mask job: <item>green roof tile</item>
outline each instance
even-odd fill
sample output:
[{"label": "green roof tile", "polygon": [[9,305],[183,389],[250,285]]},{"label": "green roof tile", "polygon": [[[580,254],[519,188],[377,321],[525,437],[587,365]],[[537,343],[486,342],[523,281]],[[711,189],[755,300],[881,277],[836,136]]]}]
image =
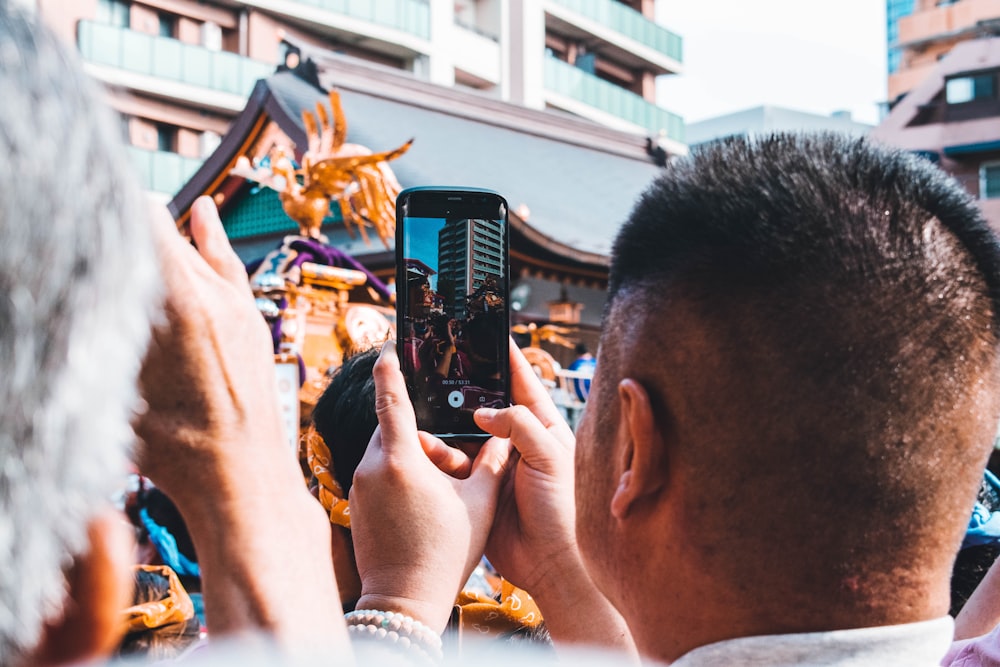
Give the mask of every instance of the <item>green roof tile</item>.
[{"label": "green roof tile", "polygon": [[[256,193],[252,192],[244,196],[225,212],[221,219],[229,239],[242,239],[279,233],[297,233],[298,226],[284,211],[277,192],[269,188],[260,188]],[[324,227],[330,224],[338,224],[342,221],[339,207],[335,207],[324,221]]]}]

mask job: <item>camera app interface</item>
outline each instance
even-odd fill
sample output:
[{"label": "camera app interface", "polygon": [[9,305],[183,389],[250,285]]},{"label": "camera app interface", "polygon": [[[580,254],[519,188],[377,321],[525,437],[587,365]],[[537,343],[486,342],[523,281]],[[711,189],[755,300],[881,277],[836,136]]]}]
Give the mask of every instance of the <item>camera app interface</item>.
[{"label": "camera app interface", "polygon": [[401,321],[403,370],[409,381],[414,405],[421,428],[439,433],[478,433],[471,415],[480,407],[506,407],[501,355],[507,332],[507,301],[504,289],[506,282],[504,261],[506,237],[503,220],[418,218],[405,218],[404,258],[407,313]]}]

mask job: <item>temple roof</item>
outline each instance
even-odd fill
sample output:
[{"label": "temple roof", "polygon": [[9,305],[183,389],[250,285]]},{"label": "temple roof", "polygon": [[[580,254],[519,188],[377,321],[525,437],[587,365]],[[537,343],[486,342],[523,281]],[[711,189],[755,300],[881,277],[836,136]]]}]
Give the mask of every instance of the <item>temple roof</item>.
[{"label": "temple roof", "polygon": [[[512,251],[518,239],[535,260],[579,267],[586,272],[605,270],[614,236],[640,194],[660,172],[646,154],[643,138],[620,132],[560,112],[531,110],[494,99],[480,92],[455,89],[428,83],[409,74],[328,52],[307,51],[296,71],[281,68],[268,78],[259,80],[244,109],[213,154],[169,204],[176,219],[185,221],[191,204],[199,194],[222,195],[223,216],[252,190],[244,180],[227,175],[230,168],[273,121],[301,152],[306,140],[300,113],[326,101],[325,89],[338,89],[348,125],[347,140],[377,151],[392,149],[413,137],[415,143],[405,155],[389,163],[402,186],[457,185],[486,187],[503,194],[511,206]],[[352,239],[339,223],[323,226],[332,243],[357,257],[384,255],[386,250],[376,238],[371,245]],[[284,233],[293,233],[297,227],[290,219]],[[279,226],[259,233],[283,233]]]}]

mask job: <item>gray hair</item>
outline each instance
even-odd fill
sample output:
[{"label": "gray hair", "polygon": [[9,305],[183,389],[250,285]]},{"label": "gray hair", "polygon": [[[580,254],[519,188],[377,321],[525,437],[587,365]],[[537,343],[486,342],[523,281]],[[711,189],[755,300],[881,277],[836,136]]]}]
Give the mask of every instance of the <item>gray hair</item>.
[{"label": "gray hair", "polygon": [[43,624],[62,612],[66,590],[65,572],[73,557],[85,550],[87,524],[123,485],[128,452],[135,438],[129,420],[138,403],[136,378],[148,341],[152,314],[159,305],[157,264],[140,191],[132,177],[116,124],[77,62],[45,28],[0,0],[0,263],[0,553],[0,664],[10,664],[27,655],[40,641]]}]

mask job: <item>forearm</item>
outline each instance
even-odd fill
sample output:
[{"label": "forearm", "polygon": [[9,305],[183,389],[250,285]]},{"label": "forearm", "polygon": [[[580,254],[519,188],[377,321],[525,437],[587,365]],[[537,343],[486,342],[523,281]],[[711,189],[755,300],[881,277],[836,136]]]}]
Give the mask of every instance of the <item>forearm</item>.
[{"label": "forearm", "polygon": [[615,608],[593,584],[580,562],[573,562],[553,569],[558,575],[546,578],[548,583],[537,591],[530,591],[542,614],[546,627],[556,646],[587,645],[621,651],[629,655],[638,663],[638,655],[630,633],[624,620]]},{"label": "forearm", "polygon": [[291,479],[289,473],[273,475],[272,479],[250,478],[238,480],[240,490],[221,482],[212,490],[213,498],[181,507],[197,551],[209,634],[213,637],[258,634],[277,642],[282,648],[304,653],[350,658],[350,648],[332,564],[330,524],[320,505],[314,500],[300,480]]},{"label": "forearm", "polygon": [[449,376],[452,359],[456,350],[455,346],[449,346],[445,351],[435,369],[435,372],[443,377],[447,378]]}]

